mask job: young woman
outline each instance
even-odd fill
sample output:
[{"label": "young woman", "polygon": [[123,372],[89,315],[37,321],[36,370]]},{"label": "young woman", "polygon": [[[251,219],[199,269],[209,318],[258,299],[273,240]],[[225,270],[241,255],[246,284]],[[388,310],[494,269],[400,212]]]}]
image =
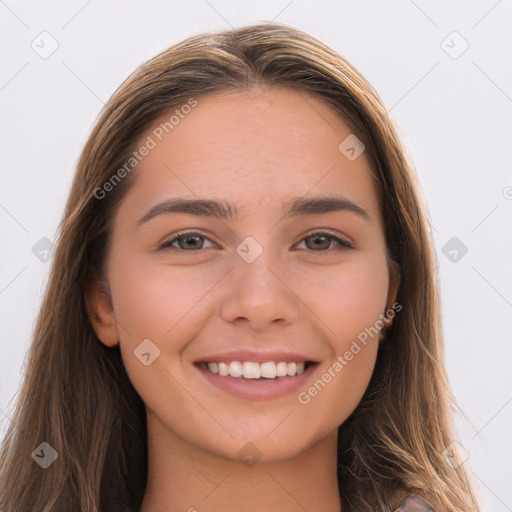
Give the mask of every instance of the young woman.
[{"label": "young woman", "polygon": [[105,512],[250,511],[383,512],[399,511],[479,512],[468,465],[454,456],[453,399],[445,372],[435,258],[427,216],[413,171],[392,122],[374,89],[345,59],[306,33],[271,23],[189,38],[145,63],[114,93],[84,146],[61,225],[49,281],[38,319],[20,394],[0,455],[0,511],[5,512],[48,511]]}]

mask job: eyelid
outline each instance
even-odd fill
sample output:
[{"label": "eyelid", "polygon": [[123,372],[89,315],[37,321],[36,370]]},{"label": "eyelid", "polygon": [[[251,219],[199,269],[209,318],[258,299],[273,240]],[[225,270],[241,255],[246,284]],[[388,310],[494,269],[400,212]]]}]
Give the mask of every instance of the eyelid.
[{"label": "eyelid", "polygon": [[[356,248],[352,242],[337,234],[328,229],[317,228],[303,235],[300,239],[294,246],[315,235],[326,236],[330,239],[338,243],[341,248],[350,249]],[[170,246],[180,238],[187,236],[198,236],[210,241],[219,248],[223,248],[219,244],[214,241],[211,237],[204,234],[199,230],[183,230],[175,233],[159,245],[158,250],[172,249]],[[337,250],[334,248],[330,248],[328,249],[321,249],[317,251],[313,250],[308,250],[305,252],[329,253]],[[185,253],[200,252],[204,249],[189,250],[174,248],[176,251]]]},{"label": "eyelid", "polygon": [[[355,248],[354,244],[349,240],[345,237],[334,232],[326,228],[316,228],[307,233],[300,238],[299,243],[303,242],[305,239],[310,237],[314,235],[319,235],[323,236],[327,235],[327,237],[333,239],[339,243],[342,248],[353,249]],[[310,250],[309,252],[331,252],[337,249],[325,249],[317,251]]]},{"label": "eyelid", "polygon": [[[183,230],[170,235],[170,237],[165,239],[158,247],[158,250],[173,249],[169,245],[173,243],[178,239],[182,237],[189,236],[199,236],[212,242],[212,244],[217,246],[216,248],[221,247],[208,235],[206,235],[199,230]],[[183,252],[200,252],[201,249],[195,251],[193,250],[187,251],[183,249],[178,249],[178,251]]]}]

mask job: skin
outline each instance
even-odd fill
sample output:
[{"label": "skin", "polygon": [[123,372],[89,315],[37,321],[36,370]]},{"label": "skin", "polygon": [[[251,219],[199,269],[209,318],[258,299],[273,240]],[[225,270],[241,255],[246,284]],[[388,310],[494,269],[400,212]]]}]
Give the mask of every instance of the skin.
[{"label": "skin", "polygon": [[[137,166],[136,179],[115,213],[112,244],[106,267],[111,296],[107,298],[98,284],[93,293],[93,325],[100,340],[110,348],[119,344],[129,378],[147,406],[149,474],[142,512],[207,511],[340,511],[336,469],[337,429],[358,405],[369,382],[377,357],[377,335],[306,405],[300,404],[296,392],[268,401],[243,400],[208,384],[192,363],[203,356],[235,349],[294,349],[313,356],[318,364],[303,390],[307,390],[345,352],[364,329],[373,325],[395,301],[399,275],[388,271],[383,225],[366,155],[350,162],[337,147],[352,131],[321,99],[284,88],[259,89],[199,96],[197,105]],[[157,203],[175,197],[227,200],[234,203],[241,214],[235,221],[179,213],[160,215],[139,227],[136,222]],[[334,193],[343,194],[366,210],[369,219],[347,210],[283,218],[281,208],[290,198]],[[195,250],[185,250],[175,241],[172,248],[157,250],[180,229],[200,233]],[[236,247],[250,235],[262,246],[263,253],[250,265],[236,253]],[[133,353],[144,339],[149,339],[160,349],[160,356],[146,367]],[[236,453],[249,442],[256,447],[261,457],[254,466],[245,466]],[[317,250],[310,232],[326,232],[354,244],[353,250],[337,244],[335,240],[322,242]],[[166,112],[139,140],[144,141],[154,128],[170,117]]]}]

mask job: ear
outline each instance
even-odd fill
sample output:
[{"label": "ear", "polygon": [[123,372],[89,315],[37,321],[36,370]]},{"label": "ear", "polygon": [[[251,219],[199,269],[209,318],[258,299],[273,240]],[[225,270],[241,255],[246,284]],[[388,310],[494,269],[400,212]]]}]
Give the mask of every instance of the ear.
[{"label": "ear", "polygon": [[400,265],[392,260],[389,266],[389,281],[387,303],[387,308],[391,308],[394,303],[395,303],[401,278],[401,272]]},{"label": "ear", "polygon": [[[387,300],[386,306],[386,310],[393,309],[393,305],[396,301],[399,285],[401,280],[401,276],[400,265],[394,261],[390,261],[389,268],[389,280]],[[392,322],[392,318],[386,317],[384,320],[386,327],[390,327]]]},{"label": "ear", "polygon": [[113,308],[109,287],[107,281],[100,281],[94,283],[91,288],[86,294],[86,303],[87,309],[92,326],[99,340],[105,345],[112,348],[119,344],[119,334]]}]

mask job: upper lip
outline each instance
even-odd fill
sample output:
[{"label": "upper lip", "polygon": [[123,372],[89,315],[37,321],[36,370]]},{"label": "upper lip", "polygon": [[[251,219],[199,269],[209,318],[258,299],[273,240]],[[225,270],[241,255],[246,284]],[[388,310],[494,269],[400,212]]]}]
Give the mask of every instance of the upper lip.
[{"label": "upper lip", "polygon": [[244,351],[239,350],[237,351],[231,351],[203,357],[195,361],[196,363],[205,362],[226,362],[231,361],[254,362],[260,363],[272,361],[277,362],[317,362],[313,358],[302,353],[284,350],[262,352]]}]

